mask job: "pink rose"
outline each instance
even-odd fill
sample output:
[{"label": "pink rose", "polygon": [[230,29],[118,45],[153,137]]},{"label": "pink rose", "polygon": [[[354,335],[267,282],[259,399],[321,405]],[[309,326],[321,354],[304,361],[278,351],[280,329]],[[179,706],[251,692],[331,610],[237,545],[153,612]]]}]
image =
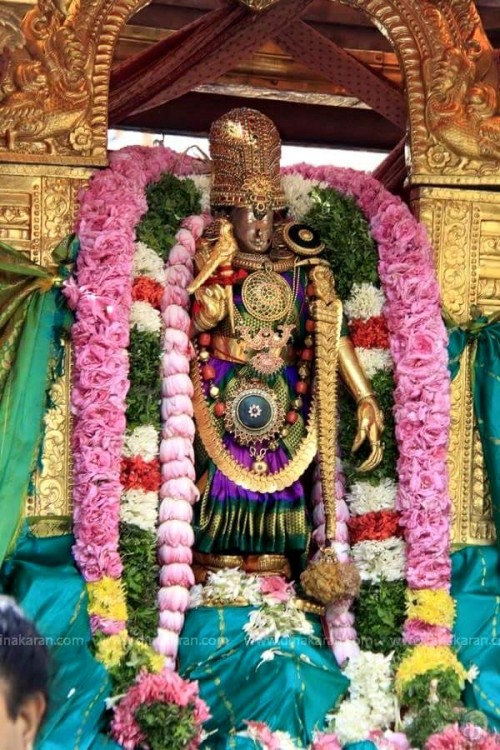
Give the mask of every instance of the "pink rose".
[{"label": "pink rose", "polygon": [[280,576],[266,576],[261,578],[260,588],[263,595],[272,602],[285,602],[289,600],[294,593],[293,583],[287,583],[285,579]]},{"label": "pink rose", "polygon": [[341,750],[341,745],[336,735],[331,733],[320,733],[315,735],[313,742],[311,746],[311,750]]}]

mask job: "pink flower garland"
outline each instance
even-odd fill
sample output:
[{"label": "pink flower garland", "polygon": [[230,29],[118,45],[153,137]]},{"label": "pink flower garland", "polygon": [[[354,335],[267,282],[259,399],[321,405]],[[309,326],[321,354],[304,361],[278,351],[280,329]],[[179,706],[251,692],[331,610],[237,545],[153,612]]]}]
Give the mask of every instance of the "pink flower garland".
[{"label": "pink flower garland", "polygon": [[[75,366],[73,405],[75,416],[73,447],[75,458],[75,558],[87,582],[120,578],[121,570],[118,547],[120,457],[123,441],[127,367],[128,321],[131,301],[130,284],[135,226],[146,209],[144,191],[147,184],[159,178],[164,171],[174,171],[178,156],[169,150],[132,147],[112,155],[111,169],[97,175],[84,195],[77,226],[82,248],[77,267],[77,283],[68,283],[66,294],[79,319],[74,328]],[[449,539],[450,510],[445,465],[449,412],[449,380],[447,368],[446,335],[440,316],[439,293],[426,234],[403,203],[386,192],[377,181],[351,170],[298,166],[283,171],[325,181],[340,192],[353,196],[370,221],[373,235],[379,244],[380,276],[387,300],[386,312],[396,373],[396,411],[400,484],[398,505],[408,544],[408,581],[412,588],[450,589]],[[194,242],[202,224],[181,230],[169,264],[169,290],[162,310],[167,328],[163,383],[162,483],[159,537],[162,575],[160,595],[160,628],[156,645],[173,666],[187,601],[187,589],[191,583],[191,505],[197,498],[191,459],[194,428],[192,424],[191,385],[185,367],[191,353],[187,335],[187,301],[185,292]],[[93,630],[111,634],[125,628],[125,620],[114,621],[97,614],[92,619]],[[337,619],[345,613],[336,612],[328,623],[332,628],[352,630],[352,621]],[[409,627],[413,643],[417,640],[419,624],[415,620]],[[192,160],[183,160],[183,174],[193,171]],[[340,517],[339,535],[345,535]],[[425,623],[425,638],[432,626]]]},{"label": "pink flower garland", "polygon": [[[75,362],[72,394],[74,475],[73,491],[75,544],[73,551],[78,566],[91,591],[94,583],[105,585],[111,611],[118,609],[120,618],[108,617],[101,597],[93,604],[92,595],[89,607],[92,631],[111,635],[126,629],[126,611],[120,580],[122,565],[118,550],[121,458],[125,428],[125,398],[129,386],[127,348],[129,340],[129,317],[132,300],[131,293],[132,260],[134,251],[135,227],[147,209],[145,189],[149,182],[157,180],[164,171],[175,171],[180,156],[171,150],[133,147],[112,154],[110,168],[95,175],[88,189],[82,193],[79,213],[75,227],[81,247],[76,267],[76,280],[70,280],[65,287],[65,293],[77,319],[72,331]],[[180,168],[184,173],[193,171],[191,160],[184,160]],[[120,607],[114,606],[110,592],[119,600]]]},{"label": "pink flower garland", "polygon": [[[337,661],[340,666],[349,658],[356,656],[359,652],[354,614],[350,610],[352,603],[352,598],[345,598],[328,607],[326,611],[325,622],[329,642]],[[336,517],[335,540],[332,546],[335,550],[339,563],[349,562],[349,535],[347,523],[349,516],[349,511],[345,499],[345,481],[340,460],[337,460],[335,483],[336,501]],[[313,506],[314,539],[319,548],[325,545],[325,517],[319,468],[317,464],[314,471],[312,497]]]},{"label": "pink flower garland", "polygon": [[[432,251],[423,226],[416,221],[406,205],[386,191],[378,181],[363,173],[331,167],[313,167],[303,164],[282,170],[286,174],[298,173],[306,178],[324,181],[345,195],[352,196],[369,221],[373,238],[378,242],[379,258],[379,275],[387,301],[385,314],[391,339],[390,344],[395,367],[395,415],[399,457],[398,463],[399,485],[397,505],[407,544],[407,579],[412,589],[442,589],[449,592],[451,575],[450,540],[451,505],[448,490],[446,459],[450,419],[450,406],[447,346],[447,335],[441,316],[439,289],[432,260]],[[429,643],[430,633],[436,626],[414,620],[405,624],[405,640],[412,643]],[[434,643],[450,643],[449,629],[440,628],[434,632]]]},{"label": "pink flower garland", "polygon": [[167,657],[167,665],[174,670],[180,634],[189,600],[189,588],[194,585],[191,548],[194,542],[192,526],[192,504],[198,500],[199,493],[195,483],[194,455],[193,444],[195,432],[192,401],[193,389],[189,374],[190,362],[193,352],[189,337],[190,319],[189,311],[190,301],[186,288],[193,277],[193,260],[196,243],[211,219],[207,216],[187,218],[176,236],[176,243],[171,249],[167,265],[167,284],[162,303],[162,314],[166,326],[163,352],[162,418],[163,422],[160,458],[163,483],[160,492],[161,502],[159,515],[160,525],[158,529],[159,555],[162,566],[160,576],[161,587],[159,595],[160,625],[155,645],[158,651]]}]

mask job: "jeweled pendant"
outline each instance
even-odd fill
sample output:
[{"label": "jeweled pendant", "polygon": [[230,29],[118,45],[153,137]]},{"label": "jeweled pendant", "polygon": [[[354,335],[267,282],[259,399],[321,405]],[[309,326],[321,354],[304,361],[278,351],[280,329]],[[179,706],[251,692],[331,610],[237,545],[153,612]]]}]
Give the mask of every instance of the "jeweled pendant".
[{"label": "jeweled pendant", "polygon": [[252,471],[256,474],[260,476],[267,474],[268,470],[268,464],[263,460],[259,459],[254,461],[252,465]]}]

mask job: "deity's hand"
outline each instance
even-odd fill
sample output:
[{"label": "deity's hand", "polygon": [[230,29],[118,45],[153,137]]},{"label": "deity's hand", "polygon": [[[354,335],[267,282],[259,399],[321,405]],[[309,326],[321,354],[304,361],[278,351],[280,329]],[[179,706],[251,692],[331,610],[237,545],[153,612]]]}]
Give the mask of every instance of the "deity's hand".
[{"label": "deity's hand", "polygon": [[194,294],[195,298],[199,305],[199,309],[194,315],[194,320],[195,326],[198,331],[206,331],[215,327],[227,315],[228,311],[227,295],[224,287],[218,284],[215,284],[207,287],[200,287]]},{"label": "deity's hand", "polygon": [[352,453],[356,452],[367,438],[371,448],[370,456],[358,467],[358,472],[367,472],[377,467],[382,459],[383,451],[381,440],[381,436],[384,428],[383,421],[383,414],[374,396],[368,395],[358,401],[357,412],[358,429],[352,447]]}]

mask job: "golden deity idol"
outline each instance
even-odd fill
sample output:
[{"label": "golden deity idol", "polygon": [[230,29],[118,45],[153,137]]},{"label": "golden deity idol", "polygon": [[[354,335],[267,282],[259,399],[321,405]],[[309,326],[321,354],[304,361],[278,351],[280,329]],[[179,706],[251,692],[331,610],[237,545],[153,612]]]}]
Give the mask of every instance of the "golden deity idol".
[{"label": "golden deity idol", "polygon": [[353,451],[367,439],[372,451],[359,470],[368,471],[381,461],[383,417],[348,336],[329,264],[322,258],[323,244],[315,231],[308,226],[284,220],[281,213],[286,206],[279,173],[280,138],[271,120],[252,109],[232,110],[213,124],[209,137],[212,166],[211,204],[216,218],[201,241],[195,259],[197,274],[189,289],[193,296],[193,337],[198,355],[193,371],[198,442],[198,483],[201,494],[195,521],[197,562],[210,568],[235,556],[235,565],[250,557],[252,567],[260,566],[259,556],[280,555],[280,569],[300,573],[312,551],[308,518],[308,486],[311,463],[318,461],[325,505],[327,543],[335,539],[335,499],[334,494],[337,369],[357,404],[358,428]]}]

